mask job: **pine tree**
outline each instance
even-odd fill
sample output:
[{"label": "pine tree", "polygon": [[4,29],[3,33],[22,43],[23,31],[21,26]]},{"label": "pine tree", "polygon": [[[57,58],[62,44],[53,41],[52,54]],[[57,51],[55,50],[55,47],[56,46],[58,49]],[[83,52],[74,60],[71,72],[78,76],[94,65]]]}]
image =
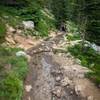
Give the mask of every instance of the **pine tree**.
[{"label": "pine tree", "polygon": [[67,18],[67,5],[66,7],[67,3],[67,0],[52,0],[51,7],[52,7],[52,11],[56,19],[57,23],[57,27],[60,28],[62,23],[65,23]]}]

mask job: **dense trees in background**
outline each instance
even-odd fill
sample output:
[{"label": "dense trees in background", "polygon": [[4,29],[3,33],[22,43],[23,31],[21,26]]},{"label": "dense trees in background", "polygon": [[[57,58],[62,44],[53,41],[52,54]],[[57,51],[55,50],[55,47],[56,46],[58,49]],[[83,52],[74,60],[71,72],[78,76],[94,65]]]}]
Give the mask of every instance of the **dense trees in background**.
[{"label": "dense trees in background", "polygon": [[62,23],[62,22],[66,22],[67,20],[69,21],[73,21],[77,26],[78,24],[80,33],[83,33],[85,38],[88,40],[91,40],[89,41],[94,42],[100,45],[100,40],[99,42],[100,36],[100,8],[99,4],[100,6],[100,1],[98,0],[52,0],[52,9],[54,14],[57,21],[57,23],[58,25]]},{"label": "dense trees in background", "polygon": [[18,4],[22,4],[29,5],[31,9],[36,9],[41,7],[44,8],[49,8],[49,10],[51,10],[55,17],[56,21],[57,28],[60,28],[62,23],[66,23],[66,21],[71,21],[75,23],[75,24],[79,26],[79,30],[80,32],[86,34],[84,35],[86,39],[96,43],[99,44],[100,44],[99,42],[100,36],[100,0],[2,0],[1,2],[0,0],[0,4],[6,4],[10,5],[11,4],[13,5]]},{"label": "dense trees in background", "polygon": [[67,0],[52,0],[51,4],[51,8],[54,15],[56,19],[58,29],[59,28],[60,28],[62,23],[65,23],[67,19]]},{"label": "dense trees in background", "polygon": [[100,45],[100,1],[98,0],[92,0],[92,2],[91,2],[88,0],[86,2],[86,4],[87,4],[84,10],[85,11],[85,15],[89,16],[88,17],[87,28],[86,29],[87,35],[87,39],[96,43]]}]

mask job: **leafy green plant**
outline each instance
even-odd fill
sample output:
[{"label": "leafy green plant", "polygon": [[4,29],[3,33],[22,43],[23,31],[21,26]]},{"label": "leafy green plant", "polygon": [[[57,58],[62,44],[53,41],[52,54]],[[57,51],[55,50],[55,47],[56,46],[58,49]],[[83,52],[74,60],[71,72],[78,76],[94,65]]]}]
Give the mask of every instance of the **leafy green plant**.
[{"label": "leafy green plant", "polygon": [[68,21],[66,22],[67,26],[67,29],[69,33],[75,33],[73,34],[78,33],[79,33],[78,24],[77,26],[74,22],[70,21]]},{"label": "leafy green plant", "polygon": [[4,23],[0,20],[0,42],[3,42],[6,34],[6,27]]},{"label": "leafy green plant", "polygon": [[86,75],[91,79],[98,85],[100,84],[100,54],[99,54],[91,48],[89,47],[87,47],[83,46],[83,48],[81,44],[79,44],[72,47],[69,47],[68,49],[71,54],[77,58],[81,60],[81,64],[86,67],[87,67],[93,71],[91,72],[90,72]]},{"label": "leafy green plant", "polygon": [[69,41],[80,40],[81,39],[80,34],[74,34],[76,33],[72,34],[68,33],[66,37]]},{"label": "leafy green plant", "polygon": [[0,82],[0,96],[1,100],[21,100],[22,92],[23,88],[23,84],[21,80],[19,80],[17,76],[13,73],[9,73],[6,78],[1,81]]},{"label": "leafy green plant", "polygon": [[27,73],[28,69],[27,59],[26,58],[21,56],[22,57],[18,57],[16,56],[16,52],[20,51],[18,50],[23,50],[19,48],[12,48],[4,47],[0,46],[0,100],[21,100],[23,89],[23,81]]},{"label": "leafy green plant", "polygon": [[47,36],[48,34],[48,27],[47,23],[43,20],[40,20],[37,25],[37,29],[35,30],[39,31],[39,35],[43,37],[43,36]]}]

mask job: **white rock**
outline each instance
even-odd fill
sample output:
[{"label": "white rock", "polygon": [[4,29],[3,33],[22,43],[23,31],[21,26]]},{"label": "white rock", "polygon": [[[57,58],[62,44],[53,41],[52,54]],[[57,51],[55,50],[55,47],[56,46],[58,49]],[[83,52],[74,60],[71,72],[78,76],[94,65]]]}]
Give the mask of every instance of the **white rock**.
[{"label": "white rock", "polygon": [[97,47],[96,44],[92,43],[94,44],[91,44],[92,50],[93,48],[96,52],[97,51]]},{"label": "white rock", "polygon": [[89,44],[84,44],[85,47],[89,47]]},{"label": "white rock", "polygon": [[93,96],[89,96],[87,100],[94,100]]},{"label": "white rock", "polygon": [[98,52],[100,52],[100,46],[97,45],[93,43],[94,44],[91,44],[92,49],[93,49]]},{"label": "white rock", "polygon": [[27,54],[23,51],[20,51],[16,52],[16,54],[17,58],[18,57],[22,56],[27,57]]},{"label": "white rock", "polygon": [[12,32],[12,33],[16,31],[17,30],[12,27],[10,25],[8,28],[8,32]]},{"label": "white rock", "polygon": [[76,61],[74,61],[78,64],[81,64],[81,60],[80,59],[76,59]]},{"label": "white rock", "polygon": [[57,78],[56,76],[56,81],[60,81],[61,79],[61,77],[59,75]]},{"label": "white rock", "polygon": [[26,91],[29,92],[31,91],[32,87],[31,85],[26,85],[25,88]]},{"label": "white rock", "polygon": [[22,24],[23,24],[25,29],[33,29],[34,27],[34,22],[32,21],[23,21]]}]

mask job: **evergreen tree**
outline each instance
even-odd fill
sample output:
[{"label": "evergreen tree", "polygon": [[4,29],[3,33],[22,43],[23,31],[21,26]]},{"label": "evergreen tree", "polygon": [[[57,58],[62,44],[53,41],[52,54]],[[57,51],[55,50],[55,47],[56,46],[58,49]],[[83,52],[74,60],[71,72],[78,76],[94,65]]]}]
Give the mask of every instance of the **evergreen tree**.
[{"label": "evergreen tree", "polygon": [[52,0],[51,6],[52,10],[53,13],[56,19],[57,23],[57,27],[60,28],[61,24],[66,22],[67,16],[67,5],[66,7],[67,3],[67,0]]}]

